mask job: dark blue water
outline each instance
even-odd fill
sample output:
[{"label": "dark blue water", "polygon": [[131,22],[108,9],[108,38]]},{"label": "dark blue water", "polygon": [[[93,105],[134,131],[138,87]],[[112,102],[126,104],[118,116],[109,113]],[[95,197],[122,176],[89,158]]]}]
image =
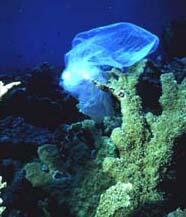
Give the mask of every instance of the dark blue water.
[{"label": "dark blue water", "polygon": [[185,14],[186,0],[100,0],[16,0],[0,0],[0,70],[6,70],[23,69],[26,67],[32,67],[46,61],[57,66],[63,65],[63,57],[65,52],[70,48],[71,40],[76,33],[96,27],[116,22],[126,21],[131,22],[146,28],[151,31],[161,36],[162,28],[167,22]]}]

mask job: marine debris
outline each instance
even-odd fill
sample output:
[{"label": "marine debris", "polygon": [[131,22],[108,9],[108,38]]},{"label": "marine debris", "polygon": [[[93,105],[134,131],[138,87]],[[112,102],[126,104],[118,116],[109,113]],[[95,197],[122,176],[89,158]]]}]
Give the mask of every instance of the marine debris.
[{"label": "marine debris", "polygon": [[61,84],[65,90],[78,99],[80,111],[97,121],[102,121],[104,117],[113,115],[113,105],[112,100],[109,94],[96,87],[93,82],[94,80],[106,84],[110,76],[106,70],[101,69],[101,66],[107,66],[118,68],[129,67],[142,59],[149,54],[155,51],[159,43],[159,38],[150,32],[138,26],[131,23],[124,23],[117,23],[106,26],[96,28],[76,35],[72,42],[72,48],[65,56],[65,61],[66,67],[61,76]]}]

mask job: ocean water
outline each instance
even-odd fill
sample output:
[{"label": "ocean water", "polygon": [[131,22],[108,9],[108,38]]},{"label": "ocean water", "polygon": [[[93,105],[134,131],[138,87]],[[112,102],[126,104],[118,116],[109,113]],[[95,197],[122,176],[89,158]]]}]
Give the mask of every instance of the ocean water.
[{"label": "ocean water", "polygon": [[186,0],[0,0],[0,217],[186,217],[186,104]]},{"label": "ocean water", "polygon": [[83,0],[57,0],[53,1],[49,0],[39,0],[35,1],[27,0],[0,0],[0,48],[0,69],[6,70],[17,69],[23,69],[26,67],[32,67],[41,63],[42,62],[47,62],[59,66],[63,66],[64,62],[63,58],[65,53],[70,49],[72,40],[75,34],[97,27],[119,22],[130,22],[145,28],[161,36],[163,26],[164,26],[170,21],[174,19],[185,15],[185,9],[186,5],[185,0],[129,0],[93,0],[89,1]]}]

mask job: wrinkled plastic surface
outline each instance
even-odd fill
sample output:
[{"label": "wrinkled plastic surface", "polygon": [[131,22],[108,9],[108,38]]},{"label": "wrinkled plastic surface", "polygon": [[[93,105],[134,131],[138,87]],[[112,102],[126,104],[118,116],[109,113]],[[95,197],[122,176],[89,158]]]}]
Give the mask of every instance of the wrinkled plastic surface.
[{"label": "wrinkled plastic surface", "polygon": [[66,63],[67,63],[78,58],[82,58],[89,62],[100,65],[110,65],[119,68],[132,66],[134,64],[145,57],[147,55],[153,52],[157,47],[159,43],[159,40],[157,36],[142,28],[133,24],[129,23],[116,23],[108,26],[96,28],[89,31],[83,32],[76,35],[72,42],[72,49],[66,56]]},{"label": "wrinkled plastic surface", "polygon": [[72,48],[65,56],[65,60],[66,68],[62,75],[62,84],[67,91],[68,91],[79,100],[80,110],[94,119],[102,119],[104,116],[111,115],[113,111],[110,96],[97,88],[91,81],[96,80],[103,82],[107,80],[103,72],[99,66],[103,66],[106,65],[119,68],[127,67],[131,66],[142,59],[149,54],[155,51],[159,43],[159,40],[157,36],[142,28],[130,23],[118,23],[93,29],[89,31],[83,32],[76,35],[72,42]]}]

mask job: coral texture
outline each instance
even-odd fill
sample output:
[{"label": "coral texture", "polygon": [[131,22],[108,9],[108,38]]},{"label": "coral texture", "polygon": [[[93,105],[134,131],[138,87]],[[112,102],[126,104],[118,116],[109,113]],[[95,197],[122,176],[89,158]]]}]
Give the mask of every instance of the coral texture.
[{"label": "coral texture", "polygon": [[[129,183],[133,184],[133,190],[131,193],[131,205],[118,212],[113,213],[113,215],[108,214],[108,216],[128,216],[134,212],[134,210],[148,203],[155,203],[164,199],[164,194],[158,188],[161,181],[165,176],[167,168],[170,163],[173,151],[175,138],[176,138],[183,134],[186,129],[186,78],[179,84],[175,81],[173,73],[161,74],[162,94],[159,100],[162,108],[162,113],[159,115],[155,115],[149,112],[145,114],[143,112],[141,99],[137,93],[137,86],[139,78],[144,69],[145,61],[143,61],[130,69],[128,74],[124,75],[115,70],[113,72],[115,75],[106,87],[119,100],[121,108],[122,120],[121,127],[115,128],[112,133],[111,138],[118,150],[118,157],[106,157],[103,162],[103,169],[109,176],[114,178],[116,182]],[[100,203],[103,203],[101,198]]]},{"label": "coral texture", "polygon": [[108,189],[107,189],[105,193],[101,195],[100,199],[100,203],[98,209],[97,207],[97,212],[95,217],[109,217],[114,215],[115,211],[116,211],[121,208],[128,207],[130,204],[130,197],[128,194],[132,189],[132,185],[129,183],[125,184],[120,182],[117,182],[117,184],[113,186],[112,186]]},{"label": "coral texture", "polygon": [[46,144],[39,147],[38,150],[39,161],[34,161],[30,163],[27,163],[24,168],[26,172],[26,178],[31,182],[34,187],[43,186],[51,184],[58,183],[62,184],[63,181],[66,180],[70,179],[70,176],[66,173],[63,170],[62,161],[61,163],[59,152],[56,146],[52,144]]}]

